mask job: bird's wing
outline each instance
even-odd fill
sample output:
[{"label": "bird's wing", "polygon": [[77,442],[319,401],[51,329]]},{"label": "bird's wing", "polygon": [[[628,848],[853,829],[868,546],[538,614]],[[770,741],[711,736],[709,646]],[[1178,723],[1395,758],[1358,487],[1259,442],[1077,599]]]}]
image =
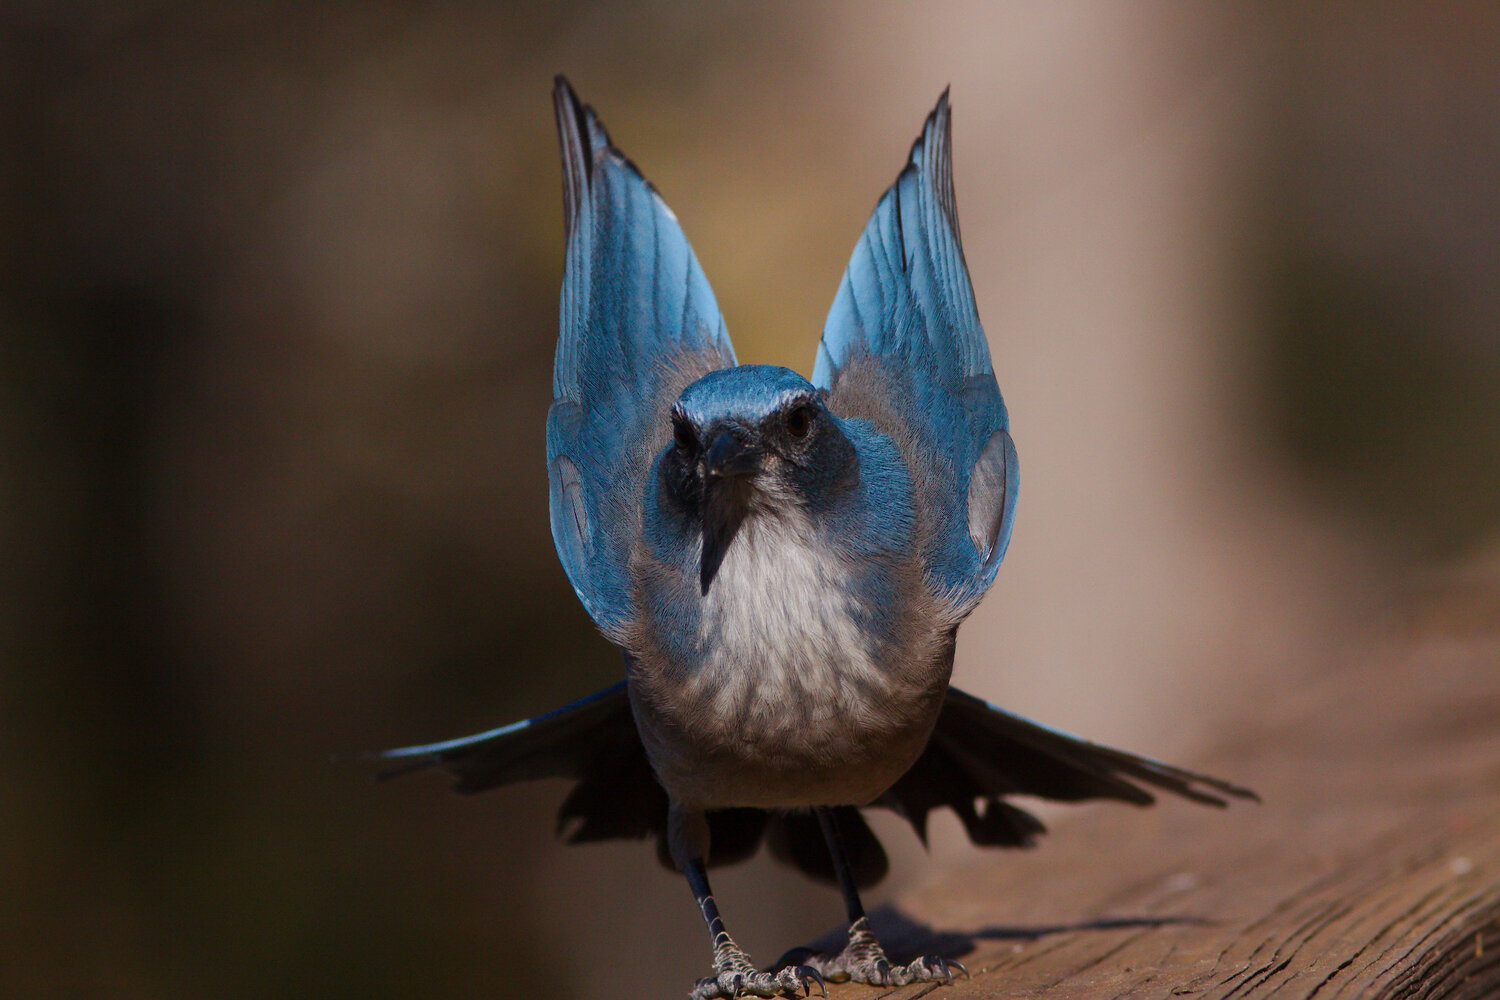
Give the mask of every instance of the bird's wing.
[{"label": "bird's wing", "polygon": [[[913,767],[878,801],[909,819],[920,835],[924,832],[927,812],[942,805],[955,809],[975,844],[994,846],[1025,846],[1044,829],[1032,816],[1000,799],[1009,795],[1026,795],[1067,802],[1104,798],[1148,806],[1154,800],[1148,786],[1208,805],[1225,806],[1227,797],[1256,799],[1254,792],[1223,780],[1109,748],[1021,718],[954,688],[949,688],[929,745]],[[986,804],[982,816],[974,807],[979,799]]]},{"label": "bird's wing", "polygon": [[732,347],[712,291],[673,213],[630,161],[612,143],[592,109],[581,104],[566,80],[557,78],[554,98],[562,155],[567,242],[552,404],[547,427],[551,520],[555,544],[568,577],[593,620],[615,640],[631,615],[627,564],[632,543],[639,537],[644,479],[651,460],[669,436],[668,408],[686,385],[709,370],[735,364]]},{"label": "bird's wing", "polygon": [[925,522],[924,554],[929,575],[959,618],[973,608],[993,580],[1010,538],[1018,484],[1016,454],[962,251],[952,183],[949,108],[946,90],[913,146],[906,166],[878,203],[854,251],[828,317],[815,362],[813,384],[830,389],[830,405],[840,416],[868,419],[897,442],[911,467],[919,512]]}]

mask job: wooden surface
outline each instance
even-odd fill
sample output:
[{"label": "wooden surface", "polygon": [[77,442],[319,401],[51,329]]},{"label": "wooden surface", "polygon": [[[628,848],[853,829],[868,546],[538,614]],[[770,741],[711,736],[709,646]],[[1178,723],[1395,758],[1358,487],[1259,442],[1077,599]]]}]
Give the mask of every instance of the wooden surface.
[{"label": "wooden surface", "polygon": [[1500,575],[1453,576],[1417,599],[1414,619],[1383,624],[1389,635],[1368,640],[1379,652],[1353,652],[1244,706],[1210,757],[1184,763],[1251,785],[1265,802],[1219,812],[1168,801],[1145,811],[1098,805],[1068,812],[1036,851],[998,853],[940,877],[880,916],[895,951],[936,950],[961,957],[974,975],[950,988],[915,986],[883,992],[850,985],[831,988],[833,998],[1017,998],[1193,997],[1197,998],[1500,997]]}]

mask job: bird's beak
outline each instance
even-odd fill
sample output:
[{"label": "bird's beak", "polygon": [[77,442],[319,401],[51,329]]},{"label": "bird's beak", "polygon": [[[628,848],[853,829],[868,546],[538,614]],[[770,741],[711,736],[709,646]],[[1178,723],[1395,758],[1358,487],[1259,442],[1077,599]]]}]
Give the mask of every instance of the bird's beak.
[{"label": "bird's beak", "polygon": [[745,499],[741,491],[728,489],[726,480],[747,476],[759,467],[760,448],[736,431],[722,428],[715,434],[703,456],[703,480],[706,488],[702,510],[703,519],[700,576],[701,593],[706,596],[745,515]]},{"label": "bird's beak", "polygon": [[705,482],[728,477],[745,475],[757,469],[760,450],[735,431],[723,429],[715,435],[703,457]]}]

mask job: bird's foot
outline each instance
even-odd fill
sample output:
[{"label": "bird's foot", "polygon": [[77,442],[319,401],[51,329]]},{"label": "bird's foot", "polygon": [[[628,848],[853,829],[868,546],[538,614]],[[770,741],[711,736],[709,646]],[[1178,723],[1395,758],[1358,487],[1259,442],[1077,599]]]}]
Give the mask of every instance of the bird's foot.
[{"label": "bird's foot", "polygon": [[758,971],[743,951],[732,945],[715,956],[714,975],[698,980],[690,996],[690,1000],[733,1000],[744,997],[770,998],[775,997],[810,997],[812,984],[817,984],[822,995],[827,997],[823,977],[818,970],[808,965],[790,964],[776,971]]},{"label": "bird's foot", "polygon": [[968,971],[961,963],[936,955],[926,955],[904,966],[891,963],[865,918],[861,918],[850,926],[848,944],[837,956],[806,955],[801,960],[831,982],[853,981],[874,986],[902,986],[914,983],[937,982],[950,985],[956,972],[968,977]]}]

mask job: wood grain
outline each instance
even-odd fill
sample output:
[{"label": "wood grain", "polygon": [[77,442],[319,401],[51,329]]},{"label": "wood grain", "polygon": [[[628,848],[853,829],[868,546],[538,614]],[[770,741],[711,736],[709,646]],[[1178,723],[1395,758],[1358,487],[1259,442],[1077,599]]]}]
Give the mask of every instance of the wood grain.
[{"label": "wood grain", "polygon": [[1212,755],[1191,763],[1256,788],[1265,802],[1213,812],[1171,801],[1142,812],[1103,805],[1068,812],[1036,851],[997,853],[946,874],[876,918],[894,952],[939,951],[962,958],[974,975],[950,987],[914,986],[885,991],[846,985],[832,989],[831,996],[914,998],[939,989],[948,998],[1203,998],[1500,997],[1500,574],[1469,574],[1444,580],[1421,596],[1419,613],[1399,625],[1383,623],[1372,647],[1268,690],[1229,725]]}]

